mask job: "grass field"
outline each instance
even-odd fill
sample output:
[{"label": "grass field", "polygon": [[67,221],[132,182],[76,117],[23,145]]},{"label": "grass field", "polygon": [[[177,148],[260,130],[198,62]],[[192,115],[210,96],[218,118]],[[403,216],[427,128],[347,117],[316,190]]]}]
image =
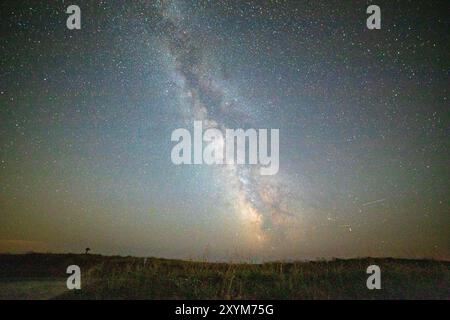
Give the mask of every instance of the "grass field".
[{"label": "grass field", "polygon": [[[0,258],[0,299],[450,299],[450,262],[427,260],[377,259],[368,258],[364,259],[338,260],[288,263],[243,264],[212,263],[162,259],[90,255],[62,254],[36,254],[14,255],[2,254]],[[74,264],[80,266],[82,289],[69,291],[66,286],[66,267]],[[373,264],[380,266],[382,290],[368,290],[366,286],[367,277],[366,268]]]}]

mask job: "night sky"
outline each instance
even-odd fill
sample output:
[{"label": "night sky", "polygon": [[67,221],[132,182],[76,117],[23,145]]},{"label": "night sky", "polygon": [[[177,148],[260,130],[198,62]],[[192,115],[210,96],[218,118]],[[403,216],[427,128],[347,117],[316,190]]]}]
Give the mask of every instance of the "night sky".
[{"label": "night sky", "polygon": [[[89,246],[94,253],[219,260],[287,260],[373,256],[450,258],[450,182],[449,123],[450,27],[448,3],[435,1],[253,1],[2,1],[0,5],[1,23],[0,100],[0,252],[83,252]],[[174,165],[171,160],[171,132],[179,127],[191,130],[195,119],[217,128],[276,128],[280,130],[280,169],[277,175],[263,177],[251,165]],[[67,30],[65,9],[72,3],[81,7],[81,30]],[[372,3],[381,6],[381,30],[368,30],[366,7]]]}]

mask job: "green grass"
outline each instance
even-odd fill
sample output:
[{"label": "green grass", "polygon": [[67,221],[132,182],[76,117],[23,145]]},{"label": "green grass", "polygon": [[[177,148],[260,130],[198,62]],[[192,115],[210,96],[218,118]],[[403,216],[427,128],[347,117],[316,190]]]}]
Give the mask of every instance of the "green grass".
[{"label": "green grass", "polygon": [[45,278],[38,278],[36,279],[31,279],[3,281],[0,280],[0,300],[9,299],[46,300],[54,298],[67,293],[66,280],[65,278],[57,279],[53,278],[49,279]]},{"label": "green grass", "polygon": [[[99,299],[450,299],[450,263],[441,261],[392,259],[361,259],[287,263],[243,264],[212,263],[148,258],[144,265],[144,258],[124,257],[110,257],[94,255],[27,254],[29,255],[0,255],[0,298],[16,298]],[[67,265],[78,264],[82,271],[82,289],[73,291],[61,289],[61,283],[65,283]],[[368,290],[366,286],[367,275],[366,268],[372,264],[380,265],[381,271],[382,290]]]}]

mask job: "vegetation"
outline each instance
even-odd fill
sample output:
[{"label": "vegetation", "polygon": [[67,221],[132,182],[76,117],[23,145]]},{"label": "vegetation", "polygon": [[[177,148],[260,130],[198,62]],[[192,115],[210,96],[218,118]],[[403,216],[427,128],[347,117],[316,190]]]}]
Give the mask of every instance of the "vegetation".
[{"label": "vegetation", "polygon": [[[261,264],[236,264],[197,262],[151,258],[119,257],[109,257],[97,255],[53,254],[28,254],[24,255],[0,255],[0,299],[45,299],[49,298],[62,299],[450,299],[450,262],[428,260],[384,259],[357,259],[287,263],[277,262]],[[80,266],[82,274],[82,289],[69,291],[65,286],[67,277],[66,268],[73,264]],[[373,263],[381,267],[382,290],[368,290],[366,286],[367,277],[366,268]]]}]

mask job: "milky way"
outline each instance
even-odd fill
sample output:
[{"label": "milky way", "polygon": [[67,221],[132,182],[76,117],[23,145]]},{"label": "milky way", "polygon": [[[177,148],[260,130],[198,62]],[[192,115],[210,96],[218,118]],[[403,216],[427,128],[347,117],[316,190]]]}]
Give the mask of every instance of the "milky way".
[{"label": "milky way", "polygon": [[[209,71],[214,67],[205,62],[203,55],[203,50],[190,33],[178,24],[184,19],[173,1],[170,5],[162,5],[162,29],[167,37],[167,44],[168,50],[174,62],[176,72],[175,79],[179,80],[181,93],[184,98],[182,105],[187,110],[182,110],[182,114],[188,115],[187,121],[202,120],[208,128],[219,128],[223,132],[228,128],[241,128],[252,127],[251,116],[241,117],[244,112],[239,97],[232,96],[228,93],[223,76],[219,80]],[[278,232],[277,237],[283,235],[282,225],[287,216],[292,217],[293,215],[280,207],[281,203],[280,193],[277,185],[270,181],[262,182],[259,178],[258,170],[245,166],[229,165],[221,170],[219,174],[222,183],[226,185],[227,195],[235,205],[235,209],[249,226],[248,231],[254,233],[254,241],[259,242],[266,240],[260,246],[269,246],[274,251],[274,243],[277,239],[266,239],[269,235],[273,236],[272,230]],[[278,192],[273,191],[278,188]]]}]

